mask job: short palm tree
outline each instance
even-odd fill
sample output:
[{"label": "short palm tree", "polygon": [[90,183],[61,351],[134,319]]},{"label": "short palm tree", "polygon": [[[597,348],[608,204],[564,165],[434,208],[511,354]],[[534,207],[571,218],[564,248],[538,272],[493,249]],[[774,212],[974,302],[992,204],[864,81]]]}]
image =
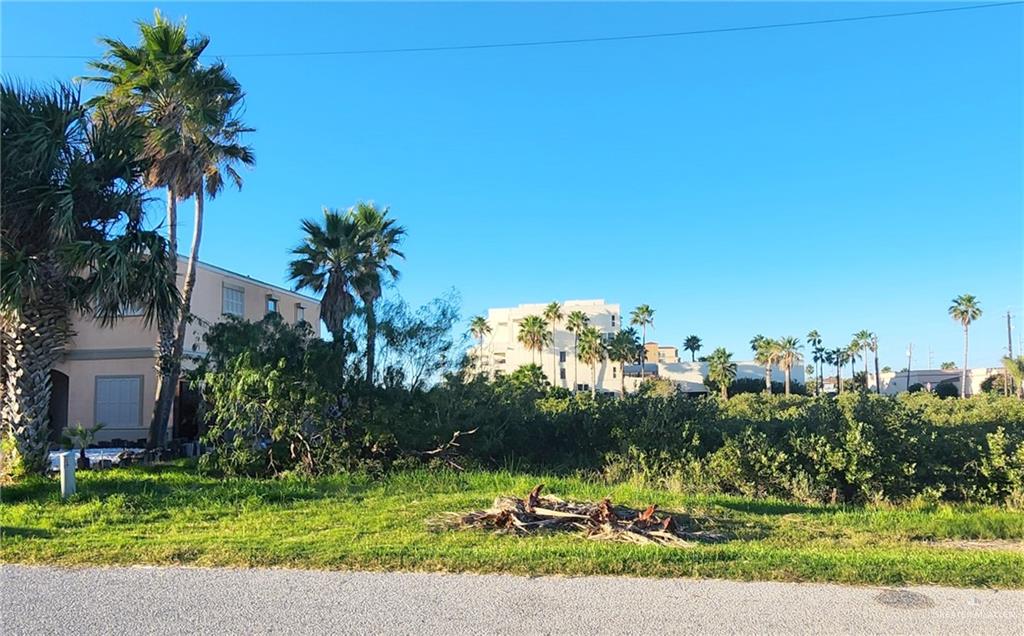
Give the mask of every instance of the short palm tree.
[{"label": "short palm tree", "polygon": [[1017,397],[1024,398],[1024,356],[1019,356],[1015,358],[1004,356],[1002,362],[1007,374],[1011,379],[1016,388]]},{"label": "short palm tree", "polygon": [[541,316],[533,315],[525,317],[521,322],[519,328],[519,332],[517,336],[518,341],[533,353],[533,363],[536,364],[536,353],[541,352],[548,343],[550,336],[547,323]]},{"label": "short palm tree", "polygon": [[552,386],[556,385],[558,375],[557,371],[558,357],[555,345],[555,335],[558,325],[564,318],[561,305],[557,301],[553,301],[546,306],[543,312],[542,316],[548,323],[550,327],[550,341],[552,348],[553,360],[551,382]]},{"label": "short palm tree", "polygon": [[[243,182],[236,166],[254,164],[252,149],[239,143],[244,134],[253,131],[240,120],[244,91],[221,62],[203,66],[199,58],[210,42],[206,37],[189,38],[185,21],[173,24],[156,11],[153,24],[139,22],[139,44],[134,46],[109,37],[101,40],[108,48],[102,59],[89,64],[103,75],[83,79],[107,85],[108,91],[89,102],[105,114],[130,115],[142,125],[145,136],[138,154],[148,168],[145,174],[146,187],[164,187],[167,191],[167,230],[171,252],[178,254],[177,201],[191,197],[195,204],[193,235],[181,295],[179,315],[159,324],[156,400],[149,434],[151,447],[164,445],[168,420],[178,382],[194,284],[207,198],[214,199],[229,179],[240,189]],[[177,266],[176,260],[170,278],[176,282]]]},{"label": "short palm tree", "polygon": [[718,386],[723,400],[728,400],[728,389],[735,378],[737,371],[737,367],[736,363],[732,361],[732,354],[723,348],[719,347],[712,352],[707,358],[708,366],[708,380],[712,382]]},{"label": "short palm tree", "polygon": [[589,319],[587,315],[581,311],[576,310],[569,313],[566,319],[566,328],[574,337],[574,361],[573,390],[575,391],[578,384],[578,371],[577,366],[578,358],[579,334],[589,325]]},{"label": "short palm tree", "polygon": [[802,347],[797,337],[786,337],[781,339],[777,343],[777,354],[778,366],[783,370],[784,374],[785,394],[789,396],[791,388],[791,372],[794,366],[803,362],[803,356],[800,350]]},{"label": "short palm tree", "polygon": [[779,355],[778,343],[774,339],[768,338],[759,334],[750,340],[751,349],[754,353],[754,360],[765,367],[765,391],[770,394],[772,393],[772,385],[771,376],[773,366],[777,363]]},{"label": "short palm tree", "polygon": [[974,295],[964,294],[954,298],[948,312],[952,319],[960,323],[963,328],[963,366],[961,370],[961,397],[966,397],[967,382],[969,330],[971,323],[980,318],[982,313],[978,300]]},{"label": "short palm tree", "polygon": [[472,336],[478,339],[477,364],[477,374],[483,374],[483,355],[484,339],[492,330],[486,319],[482,316],[476,316],[471,319],[470,326],[470,332]]},{"label": "short palm tree", "polygon": [[812,330],[807,334],[806,339],[807,344],[811,347],[812,357],[815,367],[815,372],[817,376],[815,384],[815,394],[820,394],[823,381],[824,350],[822,346],[823,340],[821,334],[816,330]]},{"label": "short palm tree", "polygon": [[323,208],[323,223],[308,219],[302,221],[304,236],[301,244],[291,251],[295,258],[289,263],[289,278],[296,290],[306,289],[321,295],[321,318],[337,345],[343,368],[350,346],[347,337],[345,324],[355,309],[355,300],[353,282],[360,273],[361,264],[360,260],[365,249],[366,238],[353,218],[348,213]]},{"label": "short palm tree", "polygon": [[591,365],[591,395],[595,397],[596,391],[597,365],[603,361],[606,357],[606,348],[605,341],[600,331],[596,327],[588,326],[581,331],[579,338],[579,350],[580,358],[586,364]]},{"label": "short palm tree", "polygon": [[[631,315],[631,325],[640,327],[642,331],[641,344],[646,349],[646,328],[653,325],[655,311],[648,304],[642,304],[634,309]],[[640,372],[641,380],[645,373],[646,353],[641,361]]]},{"label": "short palm tree", "polygon": [[628,328],[622,330],[613,336],[608,344],[607,353],[610,360],[619,364],[620,387],[621,395],[625,397],[625,379],[624,368],[626,363],[630,363],[635,359],[640,343],[639,336],[634,328]]},{"label": "short palm tree", "polygon": [[701,349],[702,343],[700,338],[696,335],[692,335],[687,337],[684,343],[684,349],[691,352],[691,362],[696,360],[695,354]]},{"label": "short palm tree", "polygon": [[141,180],[146,165],[137,158],[142,132],[135,121],[103,113],[92,117],[73,88],[62,84],[48,90],[0,83],[0,88],[0,184],[3,221],[0,232],[0,348],[4,352],[2,364],[3,389],[0,393],[0,446],[12,454],[0,459],[16,472],[43,472],[48,465],[49,407],[52,391],[50,370],[63,353],[70,336],[72,315],[79,311],[95,317],[101,325],[112,326],[128,305],[142,306],[146,325],[174,318],[181,298],[170,274],[174,257],[166,240],[155,232],[145,230]]},{"label": "short palm tree", "polygon": [[366,355],[365,381],[372,385],[374,378],[377,331],[376,302],[382,295],[382,284],[385,279],[398,280],[399,272],[392,262],[395,258],[404,258],[404,254],[398,248],[407,231],[393,219],[388,217],[389,208],[380,209],[372,203],[360,202],[349,210],[349,215],[356,225],[363,240],[363,251],[359,258],[358,274],[353,281],[354,288],[361,300],[366,327]]}]

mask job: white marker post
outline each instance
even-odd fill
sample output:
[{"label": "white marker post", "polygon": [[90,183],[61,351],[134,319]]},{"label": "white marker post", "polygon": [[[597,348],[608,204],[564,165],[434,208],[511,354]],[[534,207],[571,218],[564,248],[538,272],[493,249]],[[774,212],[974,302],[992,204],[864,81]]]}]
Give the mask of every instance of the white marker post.
[{"label": "white marker post", "polygon": [[75,471],[77,462],[74,451],[70,451],[59,454],[59,462],[61,497],[65,499],[76,493],[76,486]]}]

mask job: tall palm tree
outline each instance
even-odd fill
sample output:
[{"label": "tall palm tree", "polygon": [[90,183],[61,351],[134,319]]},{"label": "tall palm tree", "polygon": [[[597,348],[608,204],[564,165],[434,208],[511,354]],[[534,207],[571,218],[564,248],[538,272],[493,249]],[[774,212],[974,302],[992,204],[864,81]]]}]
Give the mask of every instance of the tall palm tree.
[{"label": "tall palm tree", "polygon": [[634,309],[631,315],[631,325],[640,327],[642,331],[641,343],[645,350],[644,357],[641,362],[640,375],[642,380],[645,374],[646,352],[646,330],[649,325],[653,326],[655,311],[648,304],[642,304]]},{"label": "tall palm tree", "polygon": [[[148,439],[151,446],[164,445],[168,421],[181,370],[181,360],[187,326],[192,318],[190,311],[207,198],[214,199],[229,179],[240,189],[243,181],[236,167],[255,163],[252,149],[239,143],[242,135],[253,131],[240,120],[244,91],[221,62],[203,66],[199,58],[210,42],[207,37],[189,38],[185,21],[173,24],[156,11],[153,24],[139,22],[139,45],[133,46],[116,39],[102,39],[107,48],[104,58],[89,65],[104,75],[84,78],[107,85],[107,92],[91,101],[101,112],[127,114],[137,118],[146,131],[140,154],[149,167],[145,180],[146,186],[167,188],[168,241],[174,254],[178,253],[177,200],[193,197],[195,206],[193,233],[181,295],[179,315],[159,324],[156,401]],[[176,280],[176,262],[171,280]]]},{"label": "tall palm tree", "polygon": [[541,316],[531,315],[524,318],[520,324],[519,332],[517,338],[524,346],[534,354],[532,363],[536,364],[536,353],[541,352],[548,343],[550,336],[547,323]]},{"label": "tall palm tree", "polygon": [[366,326],[366,370],[365,381],[369,384],[373,383],[374,377],[377,329],[376,309],[375,304],[382,294],[382,284],[384,279],[397,280],[400,271],[390,263],[395,258],[404,258],[404,253],[397,249],[406,233],[405,228],[398,225],[394,219],[388,217],[389,208],[380,209],[372,203],[360,202],[349,210],[349,215],[356,225],[363,238],[363,251],[359,259],[359,271],[354,281],[354,287],[362,302]]},{"label": "tall palm tree", "polygon": [[[851,382],[856,387],[855,375],[856,373],[856,362],[861,356],[861,344],[855,337],[846,348],[845,353],[844,361],[849,362],[851,366]],[[866,376],[865,379],[865,384],[862,388],[866,388]]]},{"label": "tall palm tree", "polygon": [[487,334],[491,333],[492,329],[486,319],[482,316],[476,316],[471,319],[470,326],[470,331],[473,336],[478,339],[477,370],[478,375],[483,373],[483,355],[484,339]]},{"label": "tall palm tree", "polygon": [[876,334],[872,333],[868,347],[873,354],[875,375],[875,382],[876,394],[880,394],[880,377],[878,351],[878,339]]},{"label": "tall palm tree", "polygon": [[728,400],[728,389],[732,382],[736,378],[737,368],[736,363],[732,361],[732,354],[723,348],[719,347],[713,351],[707,359],[708,365],[708,379],[718,385],[723,400]]},{"label": "tall palm tree", "polygon": [[974,295],[964,294],[954,298],[948,312],[952,319],[960,323],[963,328],[964,348],[963,346],[964,358],[963,366],[961,370],[961,398],[966,397],[966,377],[968,365],[968,354],[969,328],[970,324],[981,317],[982,313],[978,300]]},{"label": "tall palm tree", "polygon": [[864,364],[864,389],[868,391],[868,379],[869,375],[868,366],[868,357],[867,352],[870,351],[872,339],[875,335],[867,330],[861,330],[853,335],[853,342],[859,345],[858,353],[862,357]]},{"label": "tall palm tree", "polygon": [[624,368],[625,364],[634,360],[640,344],[639,336],[634,328],[628,328],[620,331],[612,337],[608,344],[608,358],[614,362],[619,364],[620,387],[621,395],[625,397],[625,379]]},{"label": "tall palm tree", "polygon": [[324,207],[323,212],[323,223],[308,219],[302,221],[304,236],[301,244],[291,251],[296,257],[289,263],[289,278],[296,290],[306,289],[318,294],[323,294],[321,301],[321,318],[337,344],[343,368],[350,345],[347,339],[345,324],[355,307],[353,280],[360,275],[361,264],[360,260],[365,249],[366,238],[351,215]]},{"label": "tall palm tree", "polygon": [[556,385],[558,356],[554,344],[557,327],[564,317],[562,311],[561,305],[556,301],[552,301],[545,308],[542,315],[550,326],[550,341],[552,348],[553,360],[551,382],[552,386]]},{"label": "tall palm tree", "polygon": [[791,387],[791,372],[793,367],[803,361],[803,356],[800,350],[802,347],[797,337],[787,337],[780,339],[777,343],[777,358],[779,367],[783,370],[784,374],[785,394],[789,396]]},{"label": "tall palm tree", "polygon": [[73,312],[82,312],[96,318],[101,325],[110,326],[120,318],[126,305],[142,306],[146,326],[175,316],[180,298],[170,273],[174,258],[165,239],[155,232],[146,230],[141,185],[145,164],[137,158],[142,133],[135,121],[107,114],[90,115],[75,89],[66,85],[37,89],[0,82],[0,185],[3,222],[0,226],[0,337],[3,389],[0,393],[0,447],[11,453],[0,460],[17,472],[44,472],[48,466],[49,408],[52,391],[50,372],[70,339]]},{"label": "tall palm tree", "polygon": [[812,357],[815,367],[815,371],[817,378],[815,385],[815,394],[820,394],[823,381],[824,350],[822,346],[823,340],[821,334],[816,330],[811,330],[806,337],[806,343],[811,346]]},{"label": "tall palm tree", "polygon": [[687,337],[684,343],[684,349],[691,352],[691,362],[696,360],[695,356],[696,352],[700,350],[702,345],[701,339],[697,335],[692,335]]},{"label": "tall palm tree", "polygon": [[578,384],[578,371],[577,367],[578,357],[579,337],[581,332],[586,328],[589,323],[589,319],[587,315],[581,311],[576,310],[569,313],[566,319],[566,329],[574,335],[574,363],[573,390],[575,391]]},{"label": "tall palm tree", "polygon": [[596,327],[590,326],[586,326],[580,334],[579,343],[580,358],[587,364],[591,366],[592,375],[591,390],[591,395],[596,396],[597,365],[605,359],[606,355],[606,348],[604,339],[600,331]]},{"label": "tall palm tree", "polygon": [[772,385],[771,378],[772,368],[778,360],[779,354],[779,349],[778,344],[775,340],[757,334],[750,342],[755,361],[765,367],[765,391],[770,394],[772,393]]},{"label": "tall palm tree", "polygon": [[825,350],[825,361],[831,365],[835,365],[836,371],[837,393],[841,394],[843,391],[843,384],[841,376],[842,366],[846,363],[848,354],[847,349],[842,347]]}]

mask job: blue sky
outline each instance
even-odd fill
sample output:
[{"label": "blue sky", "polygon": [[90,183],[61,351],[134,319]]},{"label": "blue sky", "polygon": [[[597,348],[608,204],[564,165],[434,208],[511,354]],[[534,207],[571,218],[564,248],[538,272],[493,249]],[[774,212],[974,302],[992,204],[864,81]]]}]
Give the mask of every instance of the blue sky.
[{"label": "blue sky", "polygon": [[1022,6],[884,20],[681,38],[546,47],[333,57],[244,58],[230,54],[421,46],[601,36],[713,28],[914,10],[947,5],[921,3],[425,4],[5,4],[1,7],[4,76],[43,82],[85,73],[82,59],[14,59],[7,55],[100,55],[99,35],[135,40],[134,20],[149,18],[155,5],[213,39],[209,54],[222,55],[247,92],[247,115],[258,160],[241,192],[228,192],[209,205],[201,257],[209,262],[283,285],[288,252],[299,240],[298,220],[366,199],[389,206],[409,231],[399,292],[416,305],[455,287],[467,316],[497,306],[571,298],[604,298],[628,309],[645,302],[657,309],[652,339],[679,345],[691,333],[745,357],[753,334],[802,336],[814,327],[835,347],[863,327],[879,333],[882,364],[903,367],[907,342],[915,343],[915,368],[961,358],[961,330],[945,313],[954,295],[974,293],[986,312],[972,330],[972,365],[996,365],[1006,346],[1005,311],[1024,312],[1024,174]]}]

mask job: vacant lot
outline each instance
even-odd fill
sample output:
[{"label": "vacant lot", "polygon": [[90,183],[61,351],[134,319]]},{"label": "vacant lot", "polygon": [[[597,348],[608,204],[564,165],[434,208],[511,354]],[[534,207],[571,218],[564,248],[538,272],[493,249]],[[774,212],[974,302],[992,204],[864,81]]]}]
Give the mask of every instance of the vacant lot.
[{"label": "vacant lot", "polygon": [[[905,583],[1024,588],[1024,513],[999,508],[962,505],[925,505],[894,508],[803,505],[776,500],[753,500],[727,496],[695,497],[625,484],[611,485],[582,479],[492,472],[404,472],[377,480],[357,475],[308,480],[221,479],[198,475],[191,466],[172,466],[79,473],[79,494],[66,503],[59,500],[55,481],[38,479],[4,489],[0,518],[4,534],[0,549],[0,560],[10,563],[85,564],[180,564],[210,566],[285,566],[302,568],[432,570],[541,574],[605,574],[900,584]],[[608,494],[615,502],[639,508],[653,502],[665,510],[689,515],[705,528],[726,534],[726,542],[683,548],[600,543],[562,532],[523,538],[478,531],[431,530],[431,521],[446,513],[485,508],[499,494],[525,495],[538,482],[562,498],[596,500]]]}]

